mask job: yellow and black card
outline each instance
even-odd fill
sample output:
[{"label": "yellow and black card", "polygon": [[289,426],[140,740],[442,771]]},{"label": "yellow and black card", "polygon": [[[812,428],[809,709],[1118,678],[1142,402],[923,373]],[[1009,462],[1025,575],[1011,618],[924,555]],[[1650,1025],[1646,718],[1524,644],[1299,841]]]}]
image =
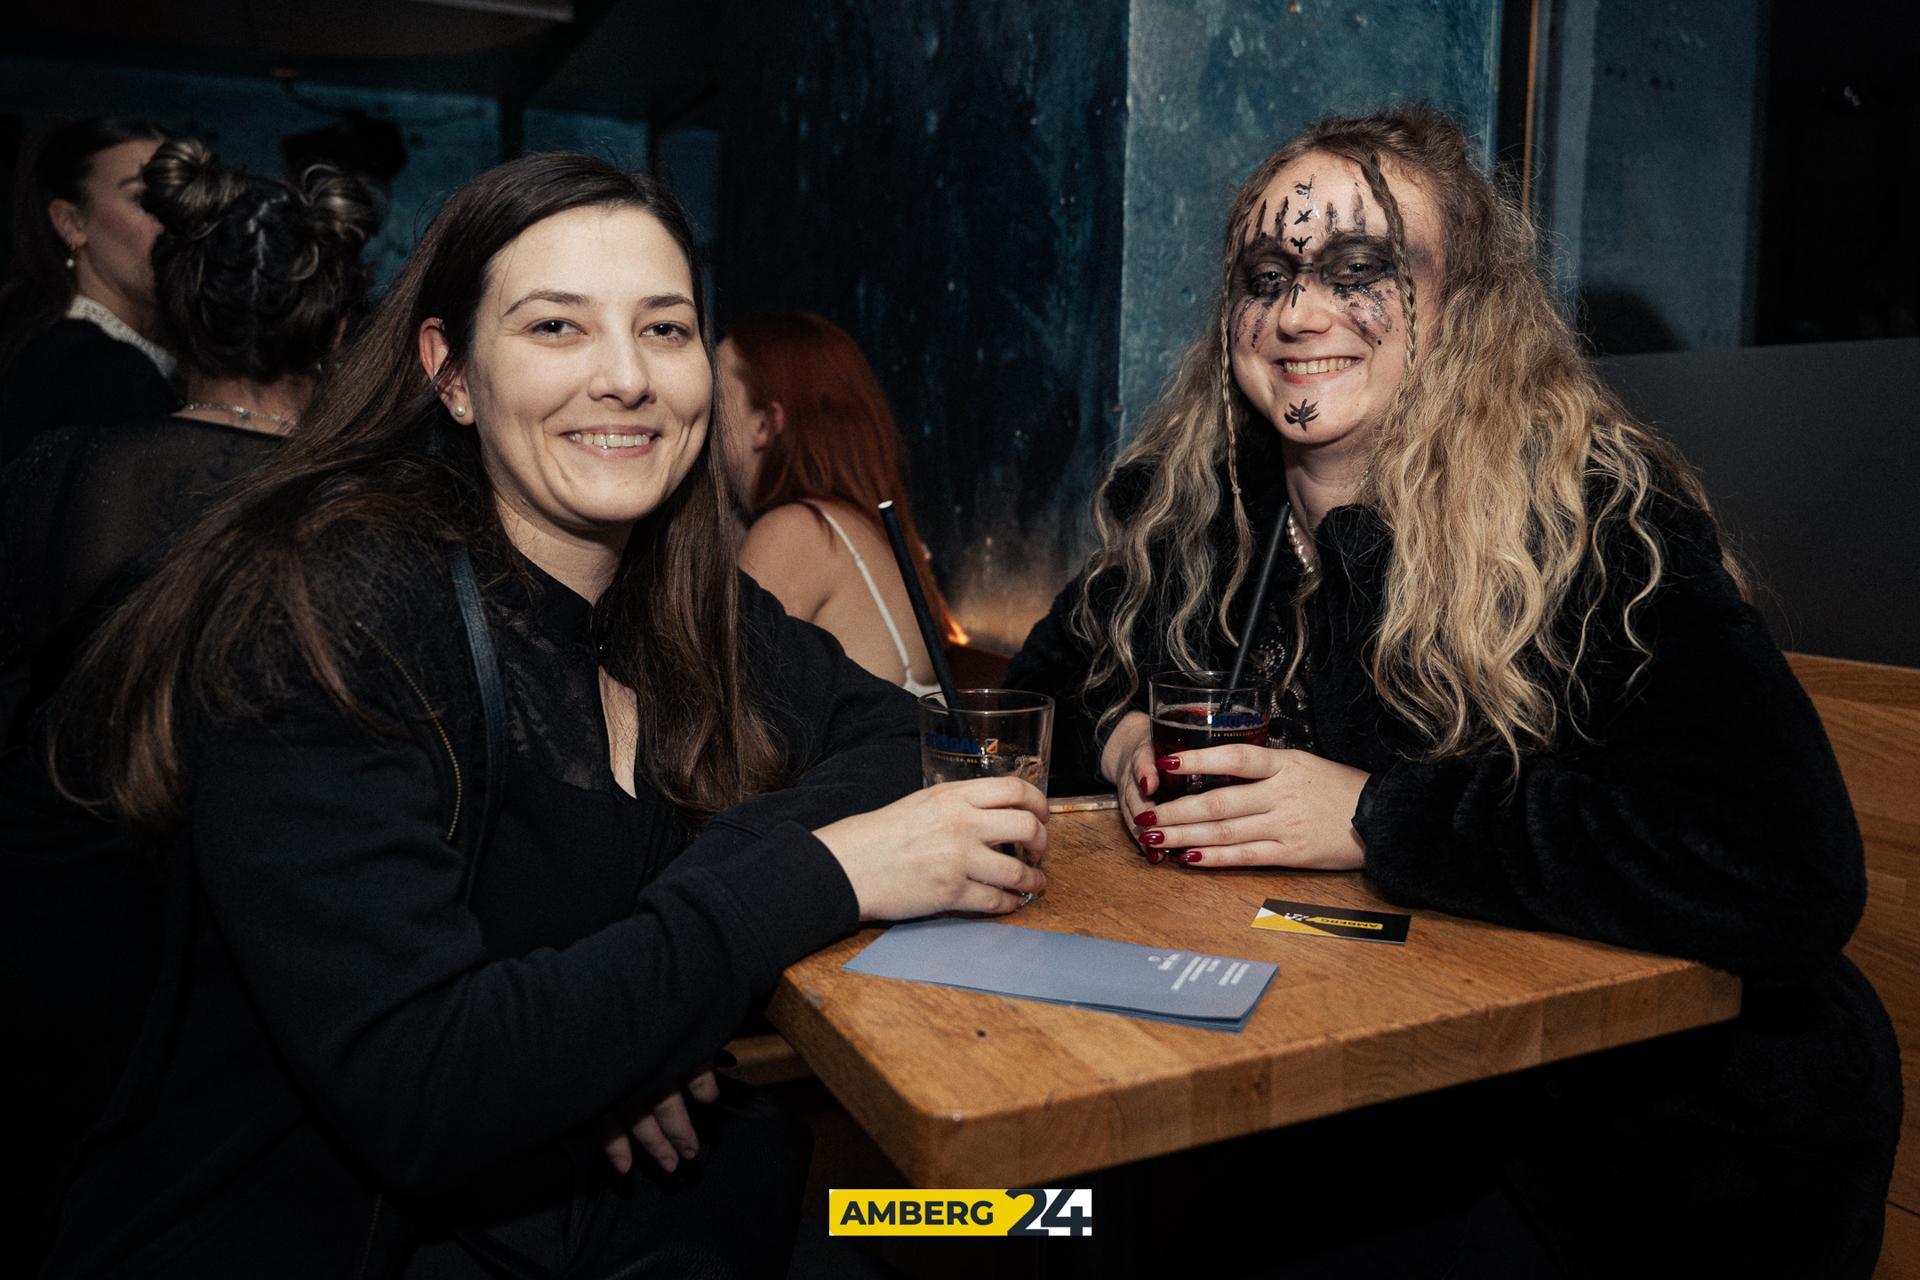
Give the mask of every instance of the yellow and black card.
[{"label": "yellow and black card", "polygon": [[1253,927],[1311,935],[1404,945],[1409,931],[1410,915],[1270,899],[1258,910]]}]

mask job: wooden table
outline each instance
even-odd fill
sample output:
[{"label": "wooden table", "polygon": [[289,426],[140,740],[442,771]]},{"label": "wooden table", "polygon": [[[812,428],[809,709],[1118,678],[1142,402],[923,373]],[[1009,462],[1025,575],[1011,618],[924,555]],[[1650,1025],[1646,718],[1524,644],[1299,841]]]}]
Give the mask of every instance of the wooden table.
[{"label": "wooden table", "polygon": [[1237,1035],[857,974],[841,967],[878,934],[867,930],[793,966],[784,975],[769,1011],[774,1024],[913,1184],[928,1187],[1004,1187],[1030,1185],[1729,1019],[1740,1007],[1740,981],[1704,966],[1550,934],[1518,931],[1429,912],[1416,912],[1406,946],[1311,938],[1250,927],[1266,897],[1391,910],[1358,873],[1191,870],[1149,865],[1134,850],[1115,811],[1056,814],[1052,821],[1048,892],[1006,923],[1278,963],[1279,971],[1243,1033]]}]

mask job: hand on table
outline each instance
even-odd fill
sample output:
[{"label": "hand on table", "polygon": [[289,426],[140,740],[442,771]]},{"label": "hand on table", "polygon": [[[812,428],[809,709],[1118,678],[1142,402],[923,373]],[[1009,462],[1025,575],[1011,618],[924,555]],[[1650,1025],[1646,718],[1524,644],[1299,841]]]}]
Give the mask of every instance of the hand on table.
[{"label": "hand on table", "polygon": [[1023,895],[1043,892],[1047,880],[1038,869],[993,847],[1017,842],[1032,862],[1044,862],[1047,843],[1045,796],[1031,784],[1010,776],[945,783],[911,794],[880,809],[837,821],[814,833],[838,859],[854,889],[862,921],[909,919],[951,910],[998,915],[1022,906]]},{"label": "hand on table", "polygon": [[[654,1159],[664,1172],[672,1173],[683,1159],[692,1159],[698,1154],[699,1144],[682,1090],[674,1089],[661,1099],[627,1131],[617,1133],[605,1143],[605,1152],[615,1170],[624,1175],[633,1168],[635,1144]],[[703,1103],[711,1103],[720,1096],[717,1080],[712,1070],[707,1068],[686,1083],[684,1093]]]},{"label": "hand on table", "polygon": [[[1141,767],[1138,751],[1151,752],[1150,739],[1130,757],[1134,764],[1123,784],[1144,795],[1136,805],[1121,791],[1122,807],[1150,861],[1162,857],[1198,866],[1276,866],[1329,870],[1359,869],[1366,849],[1351,821],[1369,774],[1303,751],[1236,745],[1203,748]],[[1200,773],[1241,778],[1247,781],[1147,806],[1163,770],[1168,773]]]}]

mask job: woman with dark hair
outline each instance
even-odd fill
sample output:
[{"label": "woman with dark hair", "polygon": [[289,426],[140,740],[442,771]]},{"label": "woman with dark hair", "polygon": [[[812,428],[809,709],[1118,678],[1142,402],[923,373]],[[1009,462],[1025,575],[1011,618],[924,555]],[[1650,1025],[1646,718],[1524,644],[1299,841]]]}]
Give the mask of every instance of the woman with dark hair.
[{"label": "woman with dark hair", "polygon": [[[1502,1265],[1460,1264],[1456,1274],[1870,1274],[1877,1249],[1901,1106],[1898,1052],[1875,992],[1840,952],[1864,904],[1863,852],[1844,786],[1818,720],[1727,563],[1702,487],[1675,452],[1628,416],[1586,365],[1540,274],[1533,228],[1477,167],[1457,126],[1428,108],[1316,123],[1264,161],[1238,192],[1225,230],[1220,293],[1175,378],[1108,475],[1097,512],[1098,551],[1014,661],[1012,684],[1057,691],[1079,718],[1082,765],[1110,780],[1147,859],[1196,874],[1248,865],[1358,870],[1395,902],[1691,958],[1741,974],[1746,1004],[1737,1021],[1485,1086],[1472,1123],[1461,1094],[1402,1106],[1376,1136],[1390,1144],[1447,1150],[1438,1177],[1414,1178],[1408,1200],[1422,1211],[1469,1202],[1446,1247],[1502,1240]],[[1255,629],[1251,669],[1269,686],[1270,742],[1156,755],[1140,691],[1155,672],[1229,667],[1242,627]],[[1248,619],[1252,544],[1284,521],[1287,538],[1262,617]],[[1401,1212],[1383,1148],[1353,1142],[1369,1154],[1365,1209],[1385,1220]],[[1163,781],[1195,773],[1236,780],[1203,794],[1169,798]],[[1323,1187],[1352,1188],[1316,1161]],[[1449,1117],[1426,1131],[1411,1116]]]},{"label": "woman with dark hair", "polygon": [[99,116],[56,125],[42,139],[23,169],[16,202],[7,280],[0,293],[0,466],[21,452],[34,432],[59,425],[83,425],[161,416],[176,406],[173,357],[158,344],[154,285],[149,253],[160,228],[143,207],[143,167],[165,136],[144,121]]},{"label": "woman with dark hair", "polygon": [[371,193],[360,180],[316,166],[295,185],[225,169],[195,140],[164,143],[143,170],[144,207],[162,229],[152,251],[160,328],[183,360],[188,404],[168,417],[43,433],[0,483],[0,665],[9,700],[0,706],[7,743],[22,741],[28,716],[59,682],[98,622],[148,570],[168,536],[200,515],[236,478],[262,461],[295,426],[342,325],[364,292],[367,275],[358,253],[378,224]]},{"label": "woman with dark hair", "polygon": [[708,1067],[789,963],[865,920],[1013,908],[1044,879],[994,842],[1045,840],[1042,797],[1011,778],[920,791],[910,700],[848,663],[825,634],[787,618],[725,560],[725,489],[708,444],[713,385],[692,235],[679,203],[654,180],[566,154],[527,157],[493,169],[452,195],[362,334],[344,350],[289,440],[107,623],[53,708],[54,746],[67,782],[163,840],[170,903],[167,959],[129,1070],[82,1151],[63,1205],[54,1274],[634,1274],[777,1275],[791,1240],[805,1145],[764,1099],[715,1081]]},{"label": "woman with dark hair", "polygon": [[800,312],[757,315],[738,321],[718,348],[716,362],[726,423],[722,446],[734,492],[750,523],[740,554],[741,568],[779,599],[788,613],[831,631],[860,666],[917,694],[934,691],[933,671],[875,507],[883,500],[894,500],[936,626],[951,639],[963,640],[934,578],[910,512],[899,437],[887,400],[869,363],[852,338],[823,316]]}]

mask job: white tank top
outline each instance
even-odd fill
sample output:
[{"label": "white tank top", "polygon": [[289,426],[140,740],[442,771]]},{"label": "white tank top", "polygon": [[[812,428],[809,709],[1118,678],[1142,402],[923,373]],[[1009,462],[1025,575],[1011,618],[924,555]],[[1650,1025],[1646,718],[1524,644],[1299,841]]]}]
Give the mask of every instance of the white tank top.
[{"label": "white tank top", "polygon": [[919,682],[913,679],[911,671],[911,657],[902,636],[872,575],[859,552],[838,521],[824,507],[812,506],[824,518],[847,549],[861,575],[895,647],[902,665],[902,676],[898,683],[908,692],[917,697],[937,691],[937,684]]}]

